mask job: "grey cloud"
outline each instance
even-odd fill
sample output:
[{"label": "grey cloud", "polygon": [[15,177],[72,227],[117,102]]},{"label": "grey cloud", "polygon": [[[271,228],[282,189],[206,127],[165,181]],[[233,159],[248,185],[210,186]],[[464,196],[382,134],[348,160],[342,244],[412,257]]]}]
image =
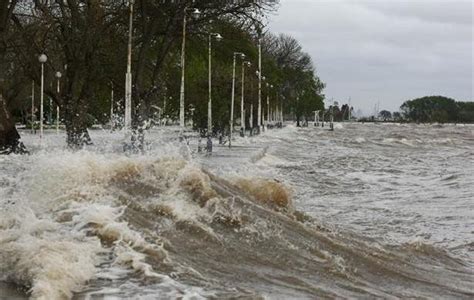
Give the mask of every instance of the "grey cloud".
[{"label": "grey cloud", "polygon": [[[271,31],[288,33],[300,40],[304,48],[313,58],[319,75],[328,85],[326,92],[327,96],[342,100],[352,97],[354,103],[370,112],[374,102],[380,100],[382,108],[396,110],[404,100],[430,94],[441,94],[461,100],[473,100],[472,47],[472,13],[465,1],[451,1],[450,5],[431,1],[417,0],[400,2],[387,0],[369,1],[342,0],[322,1],[286,0],[282,2],[279,14],[271,18],[270,27]],[[451,8],[443,17],[437,17],[446,11],[447,7]]]},{"label": "grey cloud", "polygon": [[367,7],[367,8],[379,11],[389,16],[393,16],[401,18],[415,18],[424,21],[438,23],[447,23],[462,24],[468,26],[472,26],[472,1],[468,0],[424,0],[410,1],[404,0],[400,1],[388,0],[374,0],[370,1],[364,0],[353,1],[353,2]]}]

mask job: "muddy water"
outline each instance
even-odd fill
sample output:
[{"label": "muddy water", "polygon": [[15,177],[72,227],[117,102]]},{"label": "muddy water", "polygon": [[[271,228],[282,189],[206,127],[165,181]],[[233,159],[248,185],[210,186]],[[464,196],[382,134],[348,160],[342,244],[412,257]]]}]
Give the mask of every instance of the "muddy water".
[{"label": "muddy water", "polygon": [[62,137],[50,133],[40,145],[36,137],[24,134],[25,142],[33,152],[29,157],[0,157],[0,295],[29,297],[44,299],[165,298],[232,298],[236,297],[281,299],[294,298],[396,298],[417,297],[470,298],[474,296],[473,222],[474,202],[474,126],[438,126],[337,124],[334,132],[316,128],[297,128],[289,126],[281,130],[269,131],[256,138],[237,138],[232,149],[216,146],[212,157],[196,153],[197,138],[189,136],[189,146],[175,142],[172,130],[156,130],[148,134],[149,145],[147,154],[127,156],[121,153],[122,133],[92,132],[96,145],[87,150],[73,153],[64,149]]}]

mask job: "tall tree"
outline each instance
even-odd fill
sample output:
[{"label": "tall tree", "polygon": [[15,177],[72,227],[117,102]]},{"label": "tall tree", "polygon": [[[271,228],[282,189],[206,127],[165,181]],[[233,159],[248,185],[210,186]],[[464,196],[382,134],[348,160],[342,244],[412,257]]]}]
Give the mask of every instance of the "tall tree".
[{"label": "tall tree", "polygon": [[10,30],[10,20],[17,3],[17,0],[10,1],[1,1],[0,4],[0,153],[21,152],[25,151],[24,147],[20,141],[20,136],[15,126],[15,123],[8,108],[7,102],[4,97],[7,79],[5,78],[8,68],[5,59],[7,51],[8,40],[10,37],[9,28]]},{"label": "tall tree", "polygon": [[407,101],[402,104],[401,109],[406,119],[417,122],[438,122],[442,123],[447,122],[456,122],[458,114],[459,108],[454,99],[441,96],[430,96]]},{"label": "tall tree", "polygon": [[324,97],[322,93],[325,85],[316,74],[312,59],[308,54],[304,52],[299,42],[292,36],[282,34],[278,36],[266,33],[263,43],[267,62],[266,66],[275,66],[269,70],[264,70],[264,74],[269,74],[270,80],[276,81],[276,84],[281,87],[281,92],[286,100],[284,104],[285,111],[291,111],[295,114],[298,127],[302,118],[308,119],[313,115],[313,111],[317,110],[321,110],[325,107],[323,103]]},{"label": "tall tree", "polygon": [[383,110],[379,112],[379,116],[385,121],[386,121],[392,118],[392,114],[391,112],[386,110]]}]

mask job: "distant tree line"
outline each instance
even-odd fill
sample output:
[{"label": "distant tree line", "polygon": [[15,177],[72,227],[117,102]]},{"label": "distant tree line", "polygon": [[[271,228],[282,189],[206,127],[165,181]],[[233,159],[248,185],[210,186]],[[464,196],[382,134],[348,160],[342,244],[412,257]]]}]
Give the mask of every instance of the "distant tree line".
[{"label": "distant tree line", "polygon": [[373,122],[377,121],[390,122],[405,122],[428,123],[474,123],[474,102],[464,102],[456,101],[453,99],[441,96],[428,96],[406,101],[401,106],[398,112],[391,112],[387,110],[382,110],[376,116],[360,118],[359,121],[364,122]]},{"label": "distant tree line", "polygon": [[407,101],[402,104],[401,109],[404,119],[411,122],[430,123],[436,122],[439,123],[474,123],[474,102],[458,102],[453,99],[441,96],[429,96]]},{"label": "distant tree line", "polygon": [[[276,36],[264,30],[263,22],[265,15],[277,9],[278,1],[255,1],[251,0],[233,1],[169,1],[135,0],[133,24],[132,72],[133,82],[133,125],[152,117],[158,106],[163,115],[176,120],[179,110],[181,67],[180,62],[183,19],[187,14],[186,74],[185,99],[187,119],[193,119],[196,129],[207,128],[208,70],[208,35],[215,31],[225,38],[220,42],[214,42],[212,54],[213,66],[213,128],[223,131],[229,122],[233,52],[244,52],[253,66],[246,70],[246,83],[245,88],[247,119],[249,123],[250,104],[253,104],[253,126],[257,123],[257,75],[258,40],[262,40],[262,72],[266,79],[262,92],[263,111],[267,112],[266,99],[268,94],[271,107],[282,106],[285,112],[294,114],[298,118],[309,117],[314,110],[323,109],[324,84],[317,75],[311,57],[303,51],[298,41],[287,35]],[[106,124],[110,119],[112,87],[115,92],[115,113],[123,116],[129,15],[129,1],[121,0],[79,0],[57,1],[35,0],[0,1],[0,147],[15,149],[19,142],[19,136],[13,121],[32,119],[30,114],[40,115],[31,109],[32,84],[38,100],[40,77],[39,55],[44,52],[48,57],[45,67],[45,97],[52,99],[53,107],[60,106],[61,120],[66,126],[68,146],[81,147],[88,139],[88,128],[93,122]],[[60,92],[56,92],[56,79],[54,74],[61,71]],[[199,18],[192,18],[190,8],[197,8],[202,12]],[[240,85],[240,61],[237,68],[237,87]],[[240,101],[235,101],[234,111],[240,111]],[[236,88],[236,99],[240,99],[240,89]]]}]

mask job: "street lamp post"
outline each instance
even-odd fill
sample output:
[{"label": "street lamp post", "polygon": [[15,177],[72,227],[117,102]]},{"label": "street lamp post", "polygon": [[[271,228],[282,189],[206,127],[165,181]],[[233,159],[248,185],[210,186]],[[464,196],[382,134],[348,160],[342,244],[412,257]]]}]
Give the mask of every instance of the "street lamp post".
[{"label": "street lamp post", "polygon": [[[274,105],[272,103],[272,105],[268,107],[270,108],[269,111],[270,109],[269,114],[269,122],[273,127],[274,123]],[[272,88],[273,90],[273,86],[272,84]]]},{"label": "street lamp post", "polygon": [[[260,111],[259,118],[260,126],[263,132],[264,130],[265,132],[265,125],[264,121],[265,117],[264,116],[264,112],[263,105],[261,103],[261,86],[260,89],[260,97],[259,101]],[[265,76],[261,76],[261,81],[266,81],[266,77]]]},{"label": "street lamp post", "polygon": [[254,129],[253,124],[253,103],[251,103],[250,108],[249,125],[250,123],[250,136],[254,135],[253,134],[253,127]]},{"label": "street lamp post", "polygon": [[282,94],[280,102],[280,117],[281,127],[283,127],[284,118],[283,107],[283,101],[285,98]]},{"label": "street lamp post", "polygon": [[264,80],[264,78],[262,78],[262,59],[261,42],[261,37],[259,37],[258,44],[258,56],[259,54],[258,61],[258,111],[258,119],[257,123],[259,134],[262,130],[262,116],[261,93],[261,87],[262,79]]},{"label": "street lamp post", "polygon": [[282,99],[281,99],[279,91],[277,90],[276,96],[277,98],[276,105],[277,109],[277,113],[276,117],[278,121],[279,125],[278,123],[279,128],[282,128],[283,119],[282,106]]},{"label": "street lamp post", "polygon": [[242,64],[242,77],[241,104],[241,135],[242,137],[245,136],[245,113],[244,109],[245,89],[245,67],[250,67],[251,65],[251,63],[247,61],[243,61]]},{"label": "street lamp post", "polygon": [[266,77],[262,75],[260,71],[257,70],[256,73],[257,76],[259,81],[259,92],[258,103],[257,116],[258,120],[257,121],[257,125],[259,133],[265,130],[264,125],[263,127],[264,121],[263,123],[264,117],[262,111],[263,111],[262,102],[261,100],[262,96],[262,92],[261,94],[262,89],[261,87],[261,83],[266,81]]},{"label": "street lamp post", "polygon": [[271,85],[268,83],[266,84],[267,88],[267,97],[266,101],[267,105],[267,114],[266,123],[267,129],[269,124],[270,118],[270,99],[269,95],[270,93],[269,89],[273,89],[273,85]]},{"label": "street lamp post", "polygon": [[[59,103],[59,99],[58,100],[57,98],[58,102],[56,106],[56,133],[59,134],[59,116],[60,112]],[[58,71],[55,75],[57,79],[57,94],[59,98],[60,93],[60,80],[62,76],[62,73]]]},{"label": "street lamp post", "polygon": [[[265,110],[263,113],[263,120],[264,128],[267,129],[268,129],[268,111],[265,115]],[[267,82],[265,83],[266,91],[266,102],[267,108],[268,110],[268,106],[269,98],[268,100],[269,87],[269,83]],[[264,116],[266,115],[266,117]]]},{"label": "street lamp post", "polygon": [[208,109],[208,136],[212,135],[212,39],[214,38],[218,41],[222,41],[222,36],[218,33],[210,33],[209,36],[209,57],[208,61],[209,65],[209,75],[208,73],[209,78],[208,82],[209,84],[209,90]]},{"label": "street lamp post", "polygon": [[115,125],[114,114],[114,86],[112,81],[111,83],[111,101],[110,114],[110,118],[111,130],[114,130]]},{"label": "street lamp post", "polygon": [[279,110],[279,101],[278,88],[275,88],[275,100],[274,107],[273,122],[274,122],[276,127],[278,128]]},{"label": "street lamp post", "polygon": [[41,54],[38,58],[38,59],[41,64],[41,79],[40,88],[41,86],[40,93],[40,139],[44,138],[43,137],[43,127],[44,115],[43,117],[44,111],[44,64],[47,60],[47,56],[45,54]]},{"label": "street lamp post", "polygon": [[[52,97],[49,97],[49,101],[48,118],[48,125],[50,125],[50,129],[53,123],[52,118],[53,103],[52,105],[53,100],[52,102]],[[53,90],[53,81],[51,81],[51,90]]]},{"label": "street lamp post", "polygon": [[245,58],[245,54],[244,54],[240,52],[234,52],[233,59],[233,69],[232,88],[231,105],[230,124],[229,143],[229,148],[231,147],[231,143],[233,130],[234,112],[235,93],[235,89],[236,69],[236,62],[237,56],[240,56],[242,60],[243,59]]},{"label": "street lamp post", "polygon": [[133,10],[134,0],[129,0],[129,30],[128,43],[127,66],[126,78],[125,89],[125,105],[124,128],[128,131],[131,127],[131,122],[132,124],[131,118],[132,84],[131,64],[132,52],[133,16]]},{"label": "street lamp post", "polygon": [[[188,7],[185,7],[184,12],[183,21],[182,34],[182,38],[181,61],[181,74],[180,97],[180,110],[179,114],[180,120],[180,127],[183,128],[185,127],[185,102],[184,104],[185,90],[184,86],[185,84],[185,49],[186,33],[186,29],[187,21],[186,14],[188,10]],[[197,9],[192,9],[193,10],[193,14],[194,18],[199,16],[201,12]]]},{"label": "street lamp post", "polygon": [[32,134],[36,132],[34,130],[35,126],[35,109],[34,105],[35,91],[35,83],[36,82],[32,81],[32,97],[31,95],[32,100],[31,115],[31,132]]}]

